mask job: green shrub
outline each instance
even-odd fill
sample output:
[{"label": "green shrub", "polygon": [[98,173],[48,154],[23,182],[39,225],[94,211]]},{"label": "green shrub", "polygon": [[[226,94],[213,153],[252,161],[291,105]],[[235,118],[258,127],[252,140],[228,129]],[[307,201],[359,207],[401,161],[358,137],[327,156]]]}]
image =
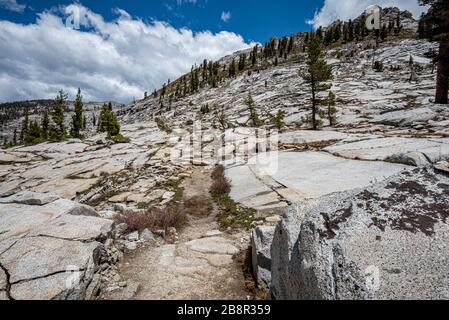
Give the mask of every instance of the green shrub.
[{"label": "green shrub", "polygon": [[125,137],[121,134],[120,133],[116,135],[109,138],[114,142],[117,143],[128,143],[130,142],[130,138],[126,137]]},{"label": "green shrub", "polygon": [[160,130],[165,132],[169,134],[173,131],[171,129],[167,124],[165,118],[161,117],[157,117],[153,120],[155,120],[156,124]]}]

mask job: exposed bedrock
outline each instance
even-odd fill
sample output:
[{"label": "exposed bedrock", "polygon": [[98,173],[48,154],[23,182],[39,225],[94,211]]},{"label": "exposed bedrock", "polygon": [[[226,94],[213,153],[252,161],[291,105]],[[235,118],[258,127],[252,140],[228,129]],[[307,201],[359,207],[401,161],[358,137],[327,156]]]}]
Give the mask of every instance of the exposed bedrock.
[{"label": "exposed bedrock", "polygon": [[406,171],[371,186],[298,203],[288,208],[276,229],[271,249],[272,269],[271,295],[275,299],[449,299],[449,280],[447,276],[449,269],[449,179],[446,175],[436,174],[430,169],[415,169],[411,171]]}]

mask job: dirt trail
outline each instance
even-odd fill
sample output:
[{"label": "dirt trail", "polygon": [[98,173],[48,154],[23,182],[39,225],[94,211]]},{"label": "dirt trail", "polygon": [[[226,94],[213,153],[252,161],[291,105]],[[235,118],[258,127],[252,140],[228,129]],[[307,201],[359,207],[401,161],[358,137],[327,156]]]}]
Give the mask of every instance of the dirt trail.
[{"label": "dirt trail", "polygon": [[[119,265],[119,272],[123,279],[130,283],[139,283],[140,287],[133,299],[188,299],[246,299],[248,295],[241,266],[234,258],[248,244],[241,240],[246,234],[242,232],[231,235],[219,232],[216,220],[217,208],[215,206],[207,217],[200,217],[190,216],[188,225],[179,233],[179,244],[165,244],[158,247],[143,247],[133,254],[126,257]],[[209,187],[212,182],[209,171],[203,168],[195,168],[191,177],[183,183],[185,200],[196,196],[209,197]],[[107,297],[114,299],[120,299],[120,293]]]}]

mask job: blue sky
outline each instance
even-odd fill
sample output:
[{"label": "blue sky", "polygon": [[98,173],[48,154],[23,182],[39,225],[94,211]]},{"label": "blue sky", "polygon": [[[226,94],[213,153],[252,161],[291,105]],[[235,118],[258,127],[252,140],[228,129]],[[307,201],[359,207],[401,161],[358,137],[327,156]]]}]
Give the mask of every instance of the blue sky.
[{"label": "blue sky", "polygon": [[[373,0],[162,0],[85,0],[78,2],[67,0],[0,0],[0,102],[53,97],[62,88],[73,98],[79,86],[86,100],[95,101],[116,101],[126,103],[158,88],[169,79],[173,80],[189,71],[192,65],[201,63],[203,59],[217,60],[236,51],[249,48],[259,43],[263,43],[273,36],[280,37],[331,23],[337,19],[346,20],[356,17],[372,4]],[[383,6],[395,6],[409,10],[417,17],[424,9],[417,4],[417,0],[375,0],[376,4]],[[76,25],[71,23],[78,17]]]},{"label": "blue sky", "polygon": [[[252,40],[260,42],[264,42],[272,36],[282,36],[292,34],[296,32],[311,30],[306,20],[313,18],[315,12],[322,7],[324,0],[313,0],[303,1],[281,0],[274,1],[270,0],[197,0],[195,4],[188,0],[106,0],[83,0],[81,4],[100,14],[107,20],[115,19],[114,8],[120,8],[125,10],[130,14],[148,21],[155,20],[165,21],[178,28],[186,27],[194,31],[209,30],[213,32],[224,30],[235,32],[243,36],[245,40]],[[42,0],[36,1],[18,0],[18,3],[29,6],[21,13],[0,8],[0,19],[4,19],[24,23],[31,23],[35,21],[37,13],[56,6],[70,4],[74,1],[50,0]],[[223,13],[230,13],[229,21],[223,21],[221,18]]]}]

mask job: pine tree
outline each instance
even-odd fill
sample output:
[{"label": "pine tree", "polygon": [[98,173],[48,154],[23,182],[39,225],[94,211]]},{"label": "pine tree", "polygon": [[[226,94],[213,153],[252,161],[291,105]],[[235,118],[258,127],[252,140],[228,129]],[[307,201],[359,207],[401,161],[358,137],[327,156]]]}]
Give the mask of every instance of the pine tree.
[{"label": "pine tree", "polygon": [[331,126],[335,125],[336,121],[336,112],[337,112],[335,107],[336,103],[336,98],[335,94],[331,91],[329,91],[327,102],[328,108],[327,112],[328,118],[330,125]]},{"label": "pine tree", "polygon": [[17,130],[15,127],[13,137],[13,144],[14,146],[17,145]]},{"label": "pine tree", "polygon": [[245,69],[246,65],[246,54],[242,54],[239,56],[238,69],[239,71],[243,71]]},{"label": "pine tree", "polygon": [[325,60],[322,45],[322,41],[318,35],[313,35],[309,42],[307,53],[307,72],[301,75],[304,78],[305,82],[309,84],[311,88],[312,100],[312,113],[311,120],[313,129],[317,131],[318,127],[317,116],[321,102],[317,97],[317,94],[321,91],[327,90],[329,86],[324,84],[333,78],[332,74],[332,70]]},{"label": "pine tree", "polygon": [[425,15],[423,12],[422,14],[419,21],[418,28],[418,33],[419,39],[423,39],[426,38],[425,23],[425,18],[424,20]]},{"label": "pine tree", "polygon": [[107,134],[107,138],[112,138],[119,135],[120,131],[120,126],[118,122],[118,120],[115,114],[112,110],[112,105],[113,104],[109,103],[103,105],[101,114],[100,115],[98,122],[98,132],[108,133]]},{"label": "pine tree", "polygon": [[429,26],[429,30],[426,30],[426,34],[428,38],[439,40],[439,52],[436,59],[437,63],[437,81],[435,99],[435,103],[440,104],[448,104],[449,78],[449,18],[448,20],[449,12],[449,1],[445,0],[419,0],[420,5],[430,5],[430,8],[426,15],[421,20]]},{"label": "pine tree", "polygon": [[347,43],[348,41],[349,36],[348,33],[348,27],[347,23],[344,23],[343,26],[343,39],[344,43]]},{"label": "pine tree", "polygon": [[39,126],[37,122],[35,121],[31,121],[30,124],[29,131],[25,141],[27,144],[31,144],[39,142],[41,135],[41,131]]},{"label": "pine tree", "polygon": [[354,39],[354,25],[352,21],[353,20],[349,20],[348,25],[348,39],[351,43]]},{"label": "pine tree", "polygon": [[293,52],[292,51],[294,50],[294,38],[292,35],[289,40],[288,48],[288,52],[289,54]]},{"label": "pine tree", "polygon": [[262,121],[260,119],[256,109],[256,105],[250,93],[248,96],[245,100],[245,104],[247,105],[250,112],[250,116],[249,120],[250,120],[252,126],[256,127],[260,127],[258,126],[262,125]]},{"label": "pine tree", "polygon": [[253,49],[251,57],[251,63],[253,67],[256,65],[257,61],[258,46],[256,45]]},{"label": "pine tree", "polygon": [[396,26],[398,30],[398,31],[402,28],[401,23],[400,11],[399,11],[397,16],[396,19]]},{"label": "pine tree", "polygon": [[42,138],[46,140],[48,139],[49,131],[49,117],[48,112],[49,111],[45,110],[42,116],[41,123],[42,133],[41,131]]},{"label": "pine tree", "polygon": [[386,24],[384,24],[381,29],[380,34],[380,36],[381,40],[385,40],[387,38],[388,32]]},{"label": "pine tree", "polygon": [[230,64],[228,74],[229,72],[229,77],[231,78],[235,77],[236,73],[236,64],[234,59],[233,58]]},{"label": "pine tree", "polygon": [[81,138],[81,130],[83,130],[84,126],[83,105],[81,93],[81,91],[79,87],[78,90],[76,97],[74,106],[75,108],[75,113],[72,117],[72,122],[71,133],[72,137],[77,138]]},{"label": "pine tree", "polygon": [[336,42],[340,40],[341,36],[341,27],[339,23],[335,28],[334,31],[333,38],[334,42]]},{"label": "pine tree", "polygon": [[50,126],[50,138],[54,140],[60,141],[64,138],[66,133],[64,123],[64,112],[63,110],[65,106],[67,99],[67,95],[64,91],[60,90],[54,102],[52,113],[52,119],[55,126]]},{"label": "pine tree", "polygon": [[276,128],[280,130],[281,129],[285,126],[284,120],[285,114],[285,112],[279,109],[276,114],[276,115],[273,116],[271,113],[268,113],[268,116],[271,120]]},{"label": "pine tree", "polygon": [[20,141],[21,143],[25,143],[28,136],[29,128],[29,118],[28,107],[25,111],[24,119],[22,122],[22,124],[20,136]]}]

